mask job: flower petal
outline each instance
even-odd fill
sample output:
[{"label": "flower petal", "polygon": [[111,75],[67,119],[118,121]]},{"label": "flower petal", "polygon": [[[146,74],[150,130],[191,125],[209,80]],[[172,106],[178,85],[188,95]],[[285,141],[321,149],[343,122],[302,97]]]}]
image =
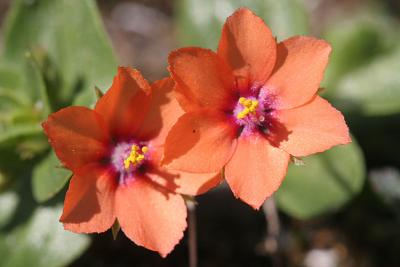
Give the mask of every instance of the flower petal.
[{"label": "flower petal", "polygon": [[179,95],[178,100],[184,109],[188,111],[200,108],[211,108],[223,110],[229,108],[233,102],[233,90],[234,81],[232,73],[228,65],[224,62],[210,49],[194,48],[182,48],[171,53],[169,57],[169,70],[176,83],[176,91]]},{"label": "flower petal", "polygon": [[286,109],[299,106],[309,101],[316,93],[323,78],[324,71],[327,65],[329,55],[331,51],[330,45],[325,41],[309,37],[302,36],[290,38],[278,44],[277,61],[274,72],[266,83],[265,88],[271,93],[276,96],[279,103],[279,109]]},{"label": "flower petal", "polygon": [[297,157],[304,156],[324,151],[336,145],[350,143],[351,139],[349,135],[349,130],[342,114],[330,105],[327,101],[317,95],[310,103],[300,107],[288,110],[282,110],[278,111],[277,116],[279,120],[285,127],[289,133],[287,140],[283,140],[279,145],[280,148]]},{"label": "flower petal", "polygon": [[221,172],[207,173],[194,173],[178,171],[161,165],[162,158],[164,154],[164,145],[155,146],[152,140],[149,144],[150,149],[149,153],[151,153],[149,158],[150,162],[146,167],[146,175],[154,182],[161,186],[166,188],[172,192],[188,195],[198,195],[206,192],[219,184],[223,179]]},{"label": "flower petal", "polygon": [[107,144],[109,141],[109,137],[105,129],[103,120],[99,114],[87,108],[73,106],[61,110],[50,115],[47,120],[42,125],[51,145],[54,149],[58,157],[67,168],[74,170],[91,162],[95,162],[103,158],[108,153]]},{"label": "flower petal", "polygon": [[[247,85],[254,86],[259,85],[263,85],[271,73],[274,67],[276,59],[276,41],[268,27],[261,18],[257,16],[247,8],[239,8],[234,14],[229,17],[223,27],[222,34],[218,49],[218,55],[226,60],[234,71],[235,76],[242,77],[247,80],[248,79]],[[247,89],[250,87],[246,85]]]},{"label": "flower petal", "polygon": [[174,83],[171,78],[166,78],[155,82],[151,85],[152,89],[152,93],[150,107],[136,136],[140,140],[151,140],[152,144],[156,146],[159,145],[163,145],[166,137],[170,129],[180,116],[184,113],[174,96],[174,90],[173,92]]},{"label": "flower petal", "polygon": [[170,253],[183,236],[183,233],[187,225],[186,220],[187,213],[185,204],[183,199],[180,195],[171,193],[161,187],[156,186],[147,181],[147,177],[138,177],[119,187],[116,194],[116,214],[122,230],[132,241],[139,245],[151,250],[156,251],[163,257]]},{"label": "flower petal", "polygon": [[232,158],[225,167],[225,177],[235,196],[239,198],[257,210],[262,205],[266,198],[270,196],[278,189],[286,174],[290,156],[284,151],[271,145],[267,139],[258,134],[254,134],[244,137],[240,137],[238,141],[237,148]]},{"label": "flower petal", "polygon": [[132,137],[133,133],[140,127],[144,117],[148,111],[150,100],[149,96],[151,91],[150,85],[148,83],[136,69],[120,67],[111,87],[97,103],[95,107],[95,110],[102,115],[113,137],[124,139]]},{"label": "flower petal", "polygon": [[169,190],[180,194],[189,195],[193,196],[202,194],[217,186],[222,182],[223,178],[221,172],[211,173],[194,173],[175,171],[165,168],[160,167],[158,168],[154,168],[150,171],[146,173],[152,181]]},{"label": "flower petal", "polygon": [[77,171],[72,178],[65,199],[63,213],[60,220],[64,225],[64,229],[77,233],[99,233],[108,230],[113,224],[115,220],[114,205],[114,198],[117,185],[115,173],[96,164],[90,164]]},{"label": "flower petal", "polygon": [[203,172],[207,173],[220,171],[230,158],[236,146],[236,137],[238,130],[236,126],[229,121],[225,114],[216,111],[203,109],[195,112],[186,113],[178,119],[177,123],[171,129],[166,139],[165,146],[165,153],[163,163],[168,165],[172,169],[189,172]]}]

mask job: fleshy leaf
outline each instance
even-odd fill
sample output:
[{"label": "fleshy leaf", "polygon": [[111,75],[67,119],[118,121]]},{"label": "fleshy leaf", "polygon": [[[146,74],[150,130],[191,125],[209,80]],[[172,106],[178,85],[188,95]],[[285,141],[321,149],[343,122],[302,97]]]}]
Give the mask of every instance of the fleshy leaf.
[{"label": "fleshy leaf", "polygon": [[24,54],[28,51],[39,51],[43,59],[44,67],[52,73],[52,86],[48,87],[50,95],[55,96],[60,106],[70,103],[78,92],[77,104],[90,104],[96,100],[92,90],[95,83],[102,88],[108,88],[112,80],[116,67],[116,61],[109,41],[105,33],[100,16],[94,0],[61,0],[55,1],[51,0],[35,1],[15,0],[6,19],[4,44],[4,57],[6,61],[17,65],[23,62]]},{"label": "fleshy leaf", "polygon": [[285,212],[296,218],[303,219],[309,219],[336,210],[341,207],[353,198],[362,189],[365,178],[364,162],[361,150],[355,142],[353,137],[353,144],[335,147],[323,153],[304,158],[305,166],[299,166],[291,165],[288,174],[281,187],[276,194],[279,207]]},{"label": "fleshy leaf", "polygon": [[11,191],[6,191],[8,192],[2,192],[0,195],[0,228],[7,224],[13,215],[18,204],[18,196],[15,192]]},{"label": "fleshy leaf", "polygon": [[61,164],[52,150],[43,160],[36,165],[33,171],[32,182],[33,195],[36,201],[41,202],[47,201],[51,198],[62,189],[71,176],[71,172],[63,167],[62,168]]},{"label": "fleshy leaf", "polygon": [[340,109],[350,112],[358,112],[368,116],[373,115],[391,115],[400,112],[400,79],[397,72],[400,68],[400,46],[398,49],[386,55],[383,55],[364,67],[349,73],[338,83],[337,88],[335,92],[334,99]]},{"label": "fleshy leaf", "polygon": [[336,86],[342,76],[350,72],[363,67],[381,55],[390,51],[398,43],[399,39],[395,25],[388,17],[375,9],[370,11],[368,7],[359,9],[356,13],[350,13],[345,15],[341,13],[336,19],[332,19],[331,24],[324,30],[323,37],[332,45],[333,50],[325,77],[323,86],[329,90],[324,91],[324,96],[334,96]]},{"label": "fleshy leaf", "polygon": [[292,35],[308,33],[308,24],[306,11],[301,0],[217,0],[205,0],[201,1],[195,0],[179,0],[177,8],[179,35],[181,41],[184,45],[199,46],[214,49],[217,47],[221,32],[222,26],[228,16],[233,13],[235,9],[242,7],[248,7],[259,16],[265,20],[275,36],[282,40]]},{"label": "fleshy leaf", "polygon": [[[40,207],[35,210],[30,218],[26,221],[14,228],[9,232],[4,232],[0,231],[0,255],[2,255],[1,262],[1,267],[22,267],[26,266],[45,267],[59,267],[66,266],[81,254],[89,246],[89,239],[87,236],[77,235],[64,230],[61,223],[58,223],[58,218],[61,212],[61,207]],[[4,206],[2,202],[0,206]]]}]

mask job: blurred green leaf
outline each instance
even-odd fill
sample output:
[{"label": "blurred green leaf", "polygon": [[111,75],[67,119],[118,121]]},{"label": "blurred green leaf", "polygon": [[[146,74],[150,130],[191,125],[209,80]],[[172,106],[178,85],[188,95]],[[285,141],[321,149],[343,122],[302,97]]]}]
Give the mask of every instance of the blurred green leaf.
[{"label": "blurred green leaf", "polygon": [[326,96],[334,95],[335,91],[334,89],[342,76],[358,68],[362,68],[370,63],[377,57],[392,50],[400,39],[398,36],[398,29],[394,26],[397,25],[381,12],[374,11],[364,8],[355,13],[350,16],[333,19],[331,24],[324,32],[323,36],[332,46],[333,50],[325,77],[323,87],[330,88],[326,92]]},{"label": "blurred green leaf", "polygon": [[22,79],[21,76],[16,69],[12,68],[8,66],[1,66],[0,64],[0,87],[5,88],[16,89],[20,87],[22,83]]},{"label": "blurred green leaf", "polygon": [[29,219],[15,228],[10,232],[0,232],[0,252],[1,258],[0,267],[24,267],[28,266],[43,267],[57,267],[66,266],[83,252],[88,247],[89,243],[88,237],[71,233],[64,230],[61,223],[57,222],[61,212],[61,207],[38,207]]},{"label": "blurred green leaf", "polygon": [[[106,35],[94,0],[37,0],[33,1],[15,0],[6,21],[4,44],[5,42],[4,56],[7,62],[23,63],[25,51],[37,51],[41,54],[43,67],[51,73],[51,81],[45,79],[49,84],[48,88],[51,99],[57,102],[56,108],[70,104],[77,93],[83,94],[82,98],[89,102],[88,95],[93,95],[92,88],[96,85],[107,89],[116,70],[116,63],[109,40]],[[92,96],[91,101],[95,101],[95,96]],[[77,101],[81,104],[88,104],[81,101]],[[54,68],[58,74],[54,75]]]},{"label": "blurred green leaf", "polygon": [[260,11],[260,16],[263,17],[271,29],[273,34],[277,36],[278,40],[283,40],[290,37],[294,35],[304,35],[309,33],[309,24],[307,11],[306,11],[303,0],[282,0],[278,1],[274,0],[268,0],[266,1],[259,1],[259,5],[258,7]]},{"label": "blurred green leaf", "polygon": [[349,73],[338,83],[334,99],[341,109],[348,112],[355,111],[367,115],[388,115],[400,112],[400,78],[399,74],[400,66],[400,46],[398,49],[389,54],[383,55],[364,67]]},{"label": "blurred green leaf", "polygon": [[296,218],[303,219],[308,219],[338,209],[346,203],[361,190],[365,179],[365,173],[362,153],[357,144],[353,140],[353,143],[348,145],[335,147],[323,153],[304,158],[305,166],[297,166],[291,165],[287,176],[277,194],[278,206],[285,212]]},{"label": "blurred green leaf", "polygon": [[40,203],[48,200],[51,198],[62,189],[71,176],[71,172],[68,170],[62,167],[55,154],[52,150],[47,157],[46,157],[39,163],[34,167],[32,179],[33,195],[36,201],[40,202]]},{"label": "blurred green leaf", "polygon": [[30,95],[30,99],[32,100],[34,105],[36,108],[38,113],[40,113],[42,118],[47,118],[47,116],[51,111],[51,109],[47,92],[45,83],[40,69],[37,63],[33,57],[31,53],[26,53],[25,75],[26,81],[24,88],[26,88],[26,94]]},{"label": "blurred green leaf", "polygon": [[24,108],[29,107],[31,103],[30,104],[30,99],[23,95],[20,90],[16,90],[2,87],[0,87],[0,111],[4,113],[0,115],[0,121],[4,120],[5,116],[4,112],[23,107]]},{"label": "blurred green leaf", "polygon": [[42,134],[42,129],[39,123],[35,124],[23,124],[15,126],[12,126],[6,129],[3,129],[0,133],[0,147],[3,146],[9,146],[20,140],[20,138],[29,136],[40,135]]},{"label": "blurred green leaf", "polygon": [[[6,191],[8,192],[2,192],[0,195],[0,228],[7,224],[13,215],[18,203],[18,196],[15,192],[11,191]],[[1,267],[1,262],[0,265]]]},{"label": "blurred green leaf", "polygon": [[280,41],[290,36],[298,34],[307,34],[309,28],[306,11],[301,0],[205,0],[201,1],[195,0],[179,0],[177,6],[179,37],[181,41],[184,45],[200,46],[214,49],[217,47],[221,32],[222,26],[226,18],[234,12],[237,8],[245,6],[249,8],[259,16],[263,18],[272,30],[273,34],[277,36]]}]

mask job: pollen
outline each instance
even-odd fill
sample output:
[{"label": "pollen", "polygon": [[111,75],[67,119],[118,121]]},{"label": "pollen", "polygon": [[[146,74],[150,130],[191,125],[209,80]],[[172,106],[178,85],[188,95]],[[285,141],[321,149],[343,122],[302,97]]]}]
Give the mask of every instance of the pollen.
[{"label": "pollen", "polygon": [[148,151],[148,147],[147,146],[143,146],[141,149],[140,147],[136,145],[132,145],[131,148],[130,154],[129,155],[124,161],[124,167],[127,171],[129,169],[131,165],[134,166],[136,166],[140,164],[144,161],[145,157],[145,155]]},{"label": "pollen", "polygon": [[239,112],[236,116],[238,119],[242,119],[249,115],[250,114],[255,114],[259,103],[258,100],[253,100],[248,98],[242,97],[239,98],[239,103],[243,106],[243,110]]}]

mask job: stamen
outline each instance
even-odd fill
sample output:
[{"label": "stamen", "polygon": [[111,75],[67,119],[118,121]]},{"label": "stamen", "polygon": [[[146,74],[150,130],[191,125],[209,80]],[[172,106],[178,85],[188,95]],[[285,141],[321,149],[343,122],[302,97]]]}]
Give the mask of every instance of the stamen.
[{"label": "stamen", "polygon": [[147,146],[143,146],[140,150],[138,145],[132,145],[131,150],[129,155],[124,161],[124,167],[127,171],[130,167],[132,163],[133,166],[139,165],[138,164],[142,163],[145,158],[145,155],[147,151],[148,153],[148,148]]},{"label": "stamen", "polygon": [[239,119],[243,119],[244,118],[250,114],[255,114],[259,103],[258,100],[253,100],[248,98],[242,97],[239,98],[239,103],[245,108],[240,112],[238,113],[236,117]]}]

